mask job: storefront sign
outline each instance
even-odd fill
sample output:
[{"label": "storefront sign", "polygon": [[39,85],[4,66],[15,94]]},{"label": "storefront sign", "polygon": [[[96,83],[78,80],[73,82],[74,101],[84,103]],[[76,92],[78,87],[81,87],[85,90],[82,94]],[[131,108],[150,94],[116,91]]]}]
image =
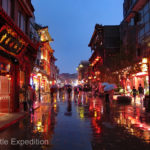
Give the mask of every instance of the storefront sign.
[{"label": "storefront sign", "polygon": [[13,54],[18,54],[22,51],[27,47],[27,43],[21,38],[17,35],[17,33],[12,30],[8,25],[4,25],[0,30],[0,48],[5,51],[9,52]]}]

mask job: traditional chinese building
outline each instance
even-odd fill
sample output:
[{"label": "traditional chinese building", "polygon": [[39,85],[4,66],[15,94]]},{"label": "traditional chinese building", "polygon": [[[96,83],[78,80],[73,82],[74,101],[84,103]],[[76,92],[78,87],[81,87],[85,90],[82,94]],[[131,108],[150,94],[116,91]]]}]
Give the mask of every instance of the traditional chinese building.
[{"label": "traditional chinese building", "polygon": [[37,92],[38,93],[39,91],[44,94],[45,92],[45,94],[50,91],[50,81],[51,69],[50,65],[51,59],[51,54],[55,51],[51,49],[50,43],[51,42],[53,41],[48,31],[48,27],[41,27],[41,26],[36,24],[36,28],[40,37],[40,48],[38,52],[37,59],[34,68],[31,78]]},{"label": "traditional chinese building", "polygon": [[55,64],[56,59],[54,56],[54,51],[51,47],[50,42],[54,41],[53,40],[50,35],[48,29],[48,27],[43,27],[37,24],[36,23],[36,28],[40,37],[40,48],[38,51],[38,53],[36,61],[31,77],[31,83],[35,88],[37,94],[37,98],[40,102],[41,98],[41,95],[49,94],[51,85],[52,85],[56,84],[58,72],[58,69],[56,65]]},{"label": "traditional chinese building", "polygon": [[30,74],[33,68],[34,64],[36,58],[38,45],[36,41],[36,38],[34,38],[34,43],[33,41],[30,37],[31,32],[30,27],[30,19],[35,17],[34,16],[34,9],[31,3],[31,0],[22,1],[20,0],[0,0],[0,112],[12,112],[19,111],[19,106],[20,102],[19,100],[19,96],[22,92],[22,100],[26,99],[25,98],[27,86],[29,83],[30,78]]},{"label": "traditional chinese building", "polygon": [[[133,38],[131,39],[132,36],[134,35],[134,49],[135,49],[134,54],[134,58],[137,63],[136,65],[140,64],[141,69],[140,71],[136,71],[128,76],[128,82],[126,83],[125,81],[125,86],[129,88],[131,90],[134,85],[136,88],[137,89],[140,83],[145,89],[145,94],[148,90],[149,80],[149,75],[150,75],[148,67],[150,62],[149,60],[150,56],[149,41],[150,43],[150,16],[149,18],[150,10],[150,1],[148,0],[124,0],[123,8],[124,14],[124,18],[122,24],[126,24],[126,28],[125,26],[124,29],[123,39],[129,39],[130,36],[130,39],[130,40],[122,42],[125,43],[122,45],[129,45],[131,48],[132,44]],[[131,55],[134,53],[128,48],[126,48],[126,51]],[[126,70],[129,72],[127,68]],[[133,35],[133,30],[134,32],[134,34]],[[131,31],[132,28],[132,33]],[[130,67],[129,65],[128,68]]]},{"label": "traditional chinese building", "polygon": [[[120,26],[104,26],[97,24],[95,26],[94,32],[90,41],[89,46],[93,52],[93,53],[89,60],[90,61],[89,74],[89,79],[91,83],[96,86],[99,86],[99,83],[104,82],[105,79],[102,78],[106,75],[108,76],[109,75],[105,73],[107,72],[105,71],[113,69],[111,66],[110,61],[120,50]],[[111,70],[113,71],[115,70]]]}]

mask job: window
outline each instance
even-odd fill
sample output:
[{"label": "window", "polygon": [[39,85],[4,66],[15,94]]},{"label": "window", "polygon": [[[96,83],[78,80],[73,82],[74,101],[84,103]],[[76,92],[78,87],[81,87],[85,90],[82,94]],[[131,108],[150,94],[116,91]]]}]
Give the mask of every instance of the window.
[{"label": "window", "polygon": [[150,28],[150,24],[148,23],[146,24],[145,25],[145,32],[148,32]]},{"label": "window", "polygon": [[10,17],[11,15],[11,0],[2,0],[2,7],[6,12]]},{"label": "window", "polygon": [[26,22],[25,18],[21,12],[18,12],[18,25],[23,32],[27,31],[26,30]]},{"label": "window", "polygon": [[149,13],[146,13],[144,17],[144,21],[146,24],[149,20]]},{"label": "window", "polygon": [[132,26],[134,25],[134,20],[135,19],[131,18],[129,25]]},{"label": "window", "polygon": [[144,35],[144,28],[142,28],[139,33],[139,35],[140,37]]},{"label": "window", "polygon": [[147,13],[148,9],[149,9],[149,5],[148,4],[150,3],[147,3],[144,8],[144,14]]}]

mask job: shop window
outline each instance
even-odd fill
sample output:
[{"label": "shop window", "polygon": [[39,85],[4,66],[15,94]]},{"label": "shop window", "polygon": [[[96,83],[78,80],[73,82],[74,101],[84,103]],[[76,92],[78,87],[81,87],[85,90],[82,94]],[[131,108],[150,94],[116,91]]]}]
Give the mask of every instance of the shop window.
[{"label": "shop window", "polygon": [[2,0],[2,7],[9,16],[11,16],[11,0]]}]

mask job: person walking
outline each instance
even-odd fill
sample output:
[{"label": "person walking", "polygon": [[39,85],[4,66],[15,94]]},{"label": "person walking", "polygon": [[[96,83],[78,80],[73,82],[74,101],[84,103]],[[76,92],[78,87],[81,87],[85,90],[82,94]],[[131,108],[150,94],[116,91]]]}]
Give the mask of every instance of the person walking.
[{"label": "person walking", "polygon": [[142,108],[143,106],[143,100],[144,90],[142,86],[140,85],[142,84],[139,84],[138,91],[139,91],[140,101]]},{"label": "person walking", "polygon": [[136,103],[136,99],[137,89],[136,91],[135,86],[133,86],[132,93],[133,93],[134,103]]},{"label": "person walking", "polygon": [[33,112],[33,91],[31,85],[29,83],[27,93],[28,107],[30,112]]},{"label": "person walking", "polygon": [[105,96],[105,105],[106,113],[109,113],[110,111],[110,95],[109,91],[106,91]]},{"label": "person walking", "polygon": [[110,96],[108,90],[105,95],[105,100],[106,104],[109,104],[110,100]]},{"label": "person walking", "polygon": [[54,95],[55,91],[55,88],[52,86],[50,89],[51,101],[52,104],[53,102]]},{"label": "person walking", "polygon": [[23,109],[25,113],[27,110],[27,99],[25,95],[26,94],[25,89],[25,85],[23,85],[23,86],[20,90],[19,100],[22,102],[23,106]]},{"label": "person walking", "polygon": [[69,100],[71,97],[72,88],[69,86],[67,89],[68,95]]}]

